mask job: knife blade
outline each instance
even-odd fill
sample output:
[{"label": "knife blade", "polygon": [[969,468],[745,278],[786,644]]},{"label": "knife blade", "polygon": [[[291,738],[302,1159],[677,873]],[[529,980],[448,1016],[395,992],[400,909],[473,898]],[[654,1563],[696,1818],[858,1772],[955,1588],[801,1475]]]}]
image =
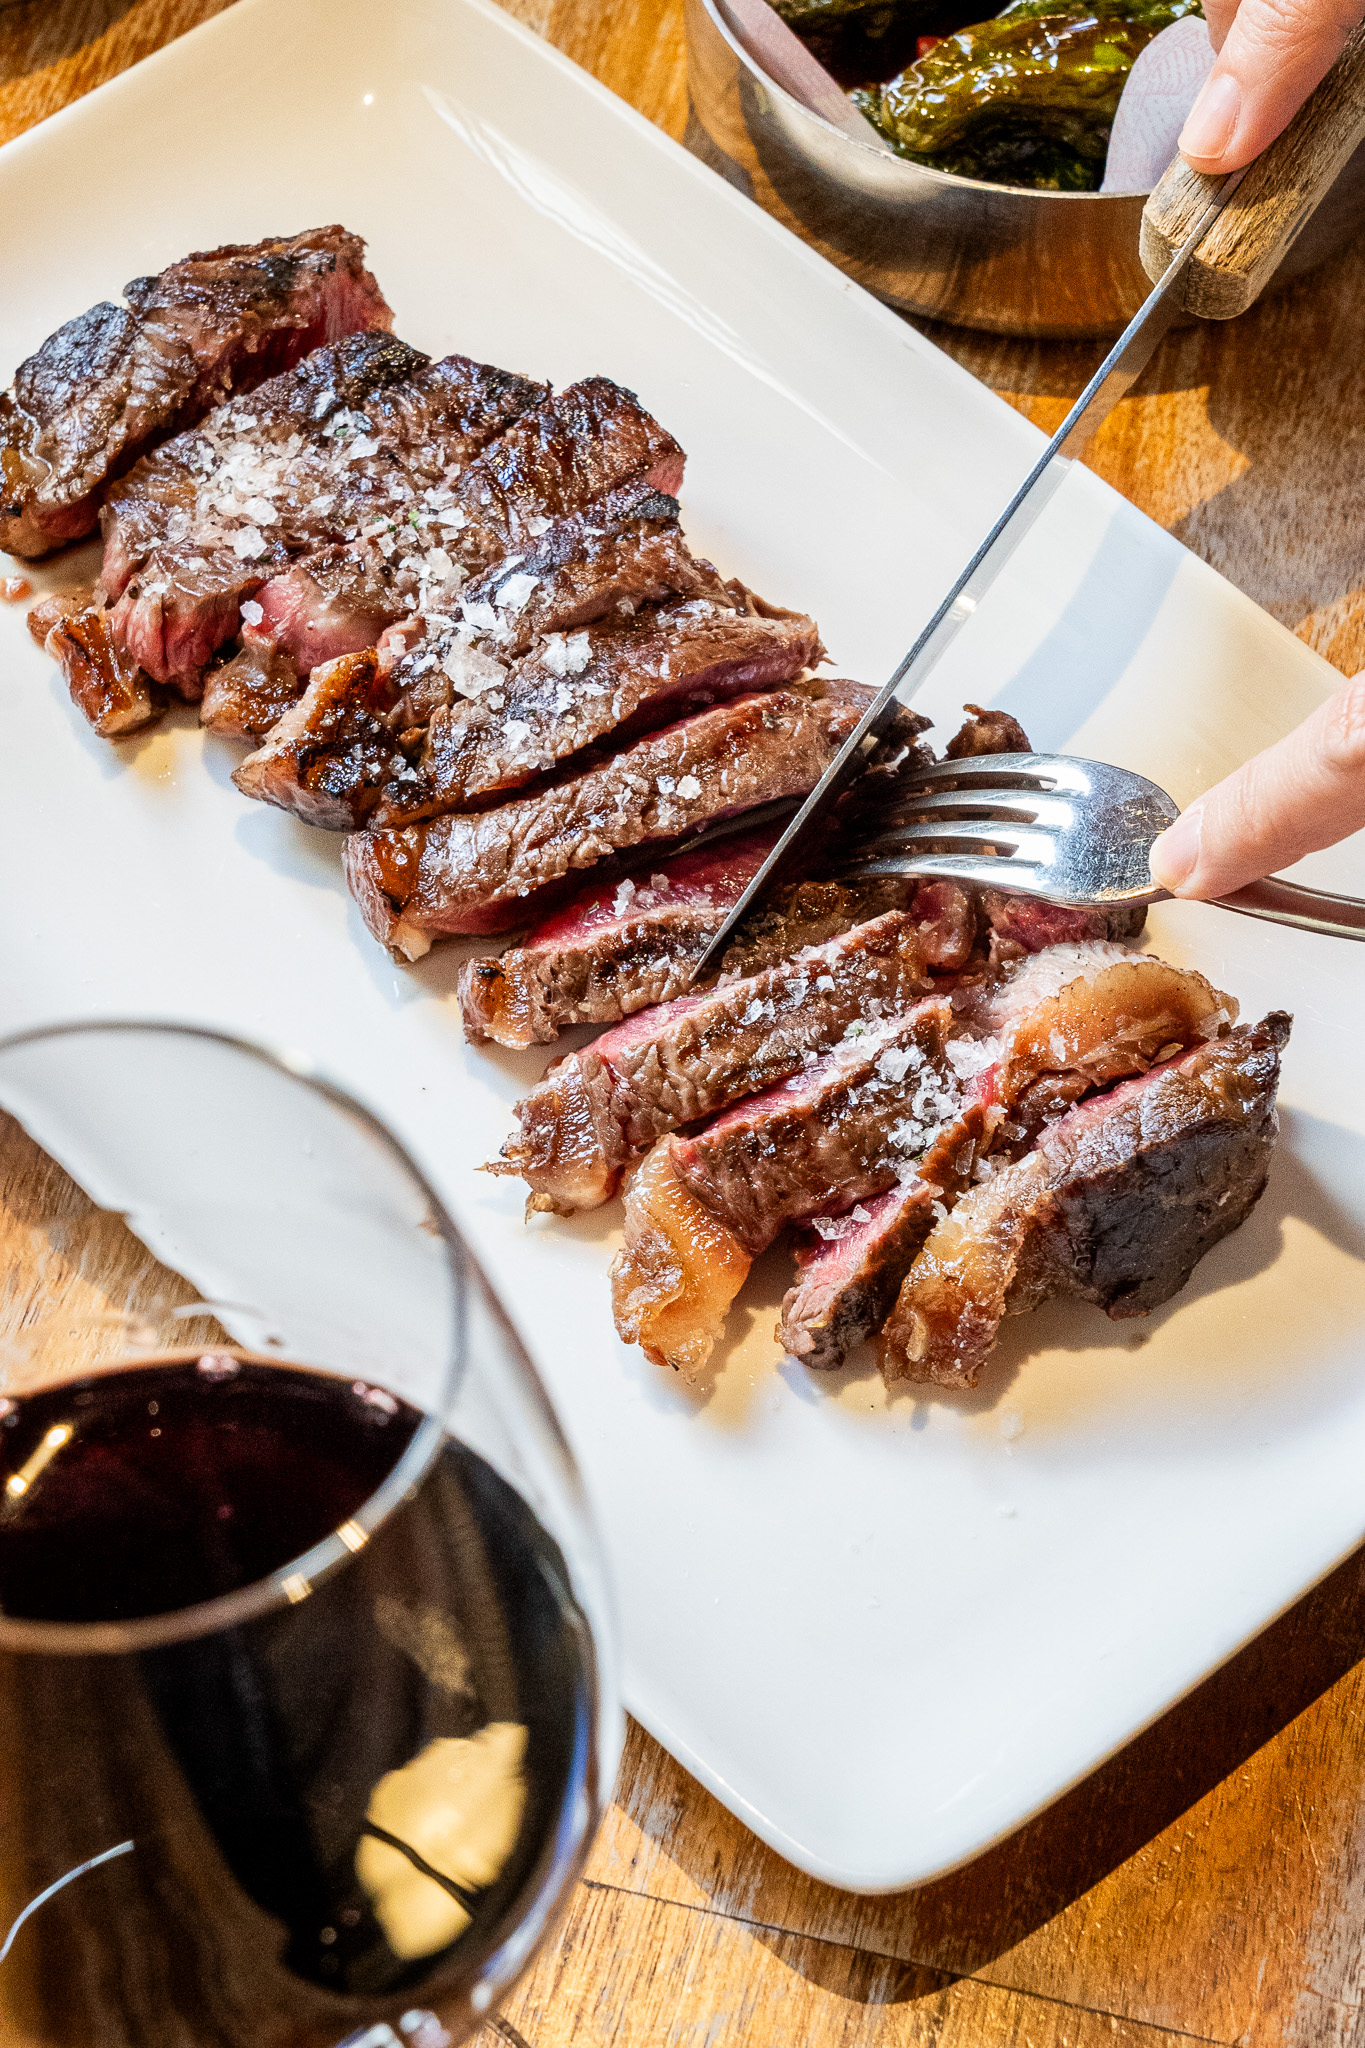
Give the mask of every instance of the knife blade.
[{"label": "knife blade", "polygon": [[764,861],[703,953],[691,980],[695,986],[716,970],[736,933],[774,884],[799,869],[802,857],[825,825],[833,805],[863,770],[899,706],[911,703],[1005,566],[1107,414],[1128,391],[1179,314],[1179,283],[1203,240],[1248,172],[1243,168],[1221,182],[1135,316],[1112,347],[919,634]]}]

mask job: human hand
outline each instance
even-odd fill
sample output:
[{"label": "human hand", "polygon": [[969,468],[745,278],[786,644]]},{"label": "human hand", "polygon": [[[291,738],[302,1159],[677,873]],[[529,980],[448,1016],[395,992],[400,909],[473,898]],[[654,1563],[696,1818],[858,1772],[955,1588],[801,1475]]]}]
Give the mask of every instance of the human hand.
[{"label": "human hand", "polygon": [[1281,133],[1299,107],[1332,66],[1350,32],[1365,18],[1365,0],[1204,0],[1204,10],[1217,59],[1186,121],[1178,142],[1182,153],[1196,170],[1212,174],[1227,174],[1247,164]]},{"label": "human hand", "polygon": [[1186,810],[1177,822],[1155,840],[1149,861],[1154,878],[1174,895],[1201,900],[1223,895],[1285,867],[1308,853],[1333,845],[1365,826],[1365,672],[1332,697],[1283,740],[1245,764]]}]

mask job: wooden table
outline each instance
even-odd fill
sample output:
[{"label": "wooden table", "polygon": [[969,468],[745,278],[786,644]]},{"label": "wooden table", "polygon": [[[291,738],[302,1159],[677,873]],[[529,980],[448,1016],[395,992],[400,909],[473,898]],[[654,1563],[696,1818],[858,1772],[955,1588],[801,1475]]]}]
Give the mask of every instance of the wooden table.
[{"label": "wooden table", "polygon": [[[843,1895],[799,1875],[760,1845],[640,1731],[632,1728],[615,1802],[560,1933],[479,2043],[540,2048],[889,2048],[921,2043],[939,2048],[1162,2048],[1184,2039],[1270,2048],[1365,2045],[1365,1556],[1358,1553],[1230,1665],[1044,1816],[966,1870],[915,1892],[876,1900]],[[1089,459],[1106,478],[1350,675],[1365,661],[1365,248],[1235,323],[1172,337],[1139,388],[1107,423]],[[0,10],[0,140],[8,138],[220,9],[230,0],[26,0]],[[676,136],[686,118],[680,0],[512,0],[518,14]],[[934,329],[933,338],[1043,426],[1054,426],[1096,358],[1092,346],[1022,344]],[[71,1191],[69,1236],[59,1258],[48,1246],[54,1287],[102,1301],[120,1300],[135,1253]],[[12,1127],[0,1131],[0,1272],[39,1255],[28,1210],[44,1164]]]}]

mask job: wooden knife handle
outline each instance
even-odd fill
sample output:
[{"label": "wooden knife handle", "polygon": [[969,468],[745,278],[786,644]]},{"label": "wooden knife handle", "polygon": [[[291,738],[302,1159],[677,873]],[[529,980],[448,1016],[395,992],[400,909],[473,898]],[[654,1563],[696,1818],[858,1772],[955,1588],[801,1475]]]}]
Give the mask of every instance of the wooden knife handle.
[{"label": "wooden knife handle", "polygon": [[[1208,233],[1175,291],[1186,310],[1209,319],[1227,319],[1241,313],[1255,300],[1365,135],[1365,28],[1355,29],[1334,66],[1284,131],[1252,165],[1224,211]],[[1222,180],[1197,172],[1177,155],[1146,203],[1141,221],[1140,256],[1149,277],[1158,279]]]}]

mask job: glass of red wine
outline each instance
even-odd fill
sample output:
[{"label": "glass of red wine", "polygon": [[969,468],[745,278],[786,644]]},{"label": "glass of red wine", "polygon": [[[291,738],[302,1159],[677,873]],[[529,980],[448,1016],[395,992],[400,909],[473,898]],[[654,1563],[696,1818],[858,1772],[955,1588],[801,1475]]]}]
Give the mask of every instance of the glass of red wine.
[{"label": "glass of red wine", "polygon": [[45,2048],[444,2048],[474,2032],[526,1963],[576,1878],[612,1780],[622,1733],[611,1620],[600,1555],[572,1457],[533,1367],[450,1217],[417,1166],[374,1117],[296,1062],[204,1030],[92,1023],[0,1041],[0,1106],[34,1147],[0,1290],[0,2041]]}]

